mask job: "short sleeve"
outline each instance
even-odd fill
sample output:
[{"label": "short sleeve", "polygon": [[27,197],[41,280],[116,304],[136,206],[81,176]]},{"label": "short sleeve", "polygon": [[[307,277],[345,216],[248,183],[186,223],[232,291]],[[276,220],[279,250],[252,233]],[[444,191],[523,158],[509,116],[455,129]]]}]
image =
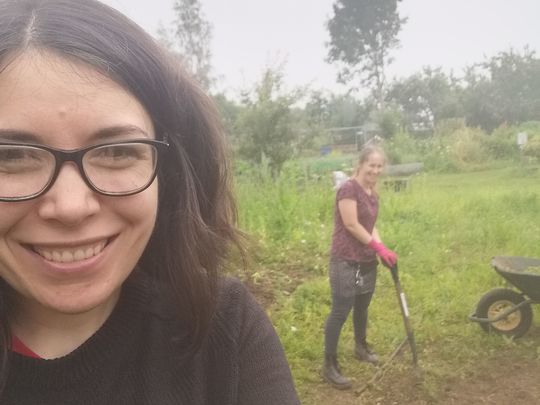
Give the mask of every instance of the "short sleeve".
[{"label": "short sleeve", "polygon": [[339,201],[343,199],[349,199],[356,200],[357,198],[357,191],[355,187],[353,181],[355,180],[348,180],[338,189],[336,197],[336,201]]}]

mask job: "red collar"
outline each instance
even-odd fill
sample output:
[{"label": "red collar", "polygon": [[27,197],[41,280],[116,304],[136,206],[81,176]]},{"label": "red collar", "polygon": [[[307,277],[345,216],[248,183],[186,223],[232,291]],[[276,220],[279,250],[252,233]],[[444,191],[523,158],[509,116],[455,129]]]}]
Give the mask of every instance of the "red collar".
[{"label": "red collar", "polygon": [[29,348],[17,337],[13,335],[12,338],[12,344],[11,349],[12,351],[28,357],[36,358],[40,359],[41,357]]}]

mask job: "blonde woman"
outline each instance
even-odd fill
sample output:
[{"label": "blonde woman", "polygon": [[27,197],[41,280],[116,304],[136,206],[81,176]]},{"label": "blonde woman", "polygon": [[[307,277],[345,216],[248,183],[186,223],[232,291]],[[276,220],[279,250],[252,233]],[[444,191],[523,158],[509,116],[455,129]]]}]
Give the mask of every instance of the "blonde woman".
[{"label": "blonde woman", "polygon": [[355,355],[358,360],[376,364],[379,358],[369,347],[366,338],[369,305],[375,288],[378,262],[377,255],[389,268],[397,262],[397,255],[383,244],[375,225],[378,213],[379,199],[376,189],[376,185],[386,163],[384,151],[378,146],[368,145],[361,151],[358,165],[353,176],[341,185],[336,194],[335,214],[330,263],[330,282],[332,293],[332,305],[331,312],[325,323],[325,358],[322,373],[323,378],[338,389],[346,389],[351,387],[350,381],[342,375],[337,360],[337,346],[342,327],[352,308],[355,340]]}]

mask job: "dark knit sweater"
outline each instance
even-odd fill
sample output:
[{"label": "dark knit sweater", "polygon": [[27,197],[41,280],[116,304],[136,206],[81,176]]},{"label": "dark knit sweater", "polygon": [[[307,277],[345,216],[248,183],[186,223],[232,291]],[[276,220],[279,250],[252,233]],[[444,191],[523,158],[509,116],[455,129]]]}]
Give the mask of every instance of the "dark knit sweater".
[{"label": "dark knit sweater", "polygon": [[197,354],[186,357],[186,328],[171,315],[171,307],[166,301],[166,295],[143,278],[133,277],[124,287],[118,304],[108,320],[93,336],[73,352],[64,357],[52,360],[35,359],[12,353],[7,388],[0,401],[2,405],[26,405],[147,404],[152,405],[185,404],[219,404],[280,405],[299,404],[281,344],[267,316],[239,281],[225,278],[220,285],[220,296],[216,315],[213,320],[208,340]]}]

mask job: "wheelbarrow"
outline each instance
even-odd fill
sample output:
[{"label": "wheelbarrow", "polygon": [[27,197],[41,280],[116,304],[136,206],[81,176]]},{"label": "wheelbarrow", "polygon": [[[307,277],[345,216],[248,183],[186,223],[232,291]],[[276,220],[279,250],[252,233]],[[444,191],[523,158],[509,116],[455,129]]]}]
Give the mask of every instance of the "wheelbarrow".
[{"label": "wheelbarrow", "polygon": [[533,316],[531,305],[540,303],[540,259],[514,256],[497,256],[492,258],[491,265],[494,270],[518,290],[507,288],[496,288],[489,291],[480,299],[473,314],[469,315],[469,320],[477,322],[487,332],[492,331],[496,333],[514,338],[519,338],[527,332],[532,324]]}]

